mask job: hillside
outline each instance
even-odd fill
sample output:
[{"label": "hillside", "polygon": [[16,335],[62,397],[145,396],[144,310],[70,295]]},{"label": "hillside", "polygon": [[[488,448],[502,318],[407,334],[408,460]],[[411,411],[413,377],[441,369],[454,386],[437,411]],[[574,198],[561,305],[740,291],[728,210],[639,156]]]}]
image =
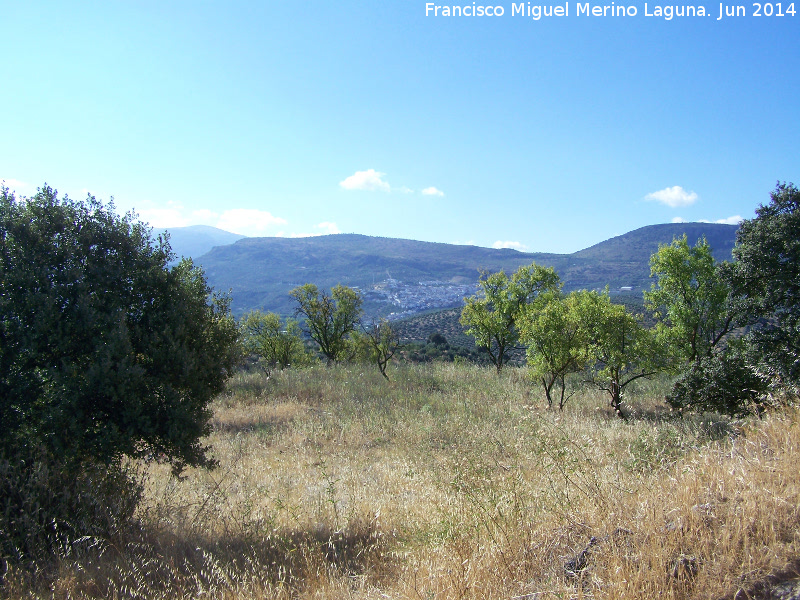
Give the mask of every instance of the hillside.
[{"label": "hillside", "polygon": [[532,262],[554,267],[564,282],[565,290],[610,287],[613,293],[626,286],[636,295],[649,286],[649,257],[660,245],[686,233],[692,243],[704,234],[714,248],[717,258],[730,258],[737,226],[699,223],[679,223],[644,227],[572,254],[525,253],[507,249],[498,249],[346,234],[301,238],[243,238],[233,244],[216,247],[196,260],[204,268],[210,284],[218,290],[232,290],[232,308],[237,315],[256,307],[289,315],[294,308],[287,292],[309,281],[326,289],[338,283],[360,288],[365,295],[367,312],[379,315],[394,313],[394,318],[461,305],[464,296],[474,294],[480,271],[510,271]]},{"label": "hillside", "polygon": [[245,236],[226,231],[215,227],[200,225],[184,227],[175,227],[167,230],[170,236],[170,243],[175,254],[179,257],[189,257],[195,259],[205,254],[217,246],[231,245]]}]

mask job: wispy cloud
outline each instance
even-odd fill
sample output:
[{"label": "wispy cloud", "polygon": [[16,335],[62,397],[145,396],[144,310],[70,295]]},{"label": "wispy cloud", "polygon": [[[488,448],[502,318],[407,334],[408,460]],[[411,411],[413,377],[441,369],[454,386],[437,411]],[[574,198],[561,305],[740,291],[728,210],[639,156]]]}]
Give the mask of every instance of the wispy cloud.
[{"label": "wispy cloud", "polygon": [[739,215],[736,215],[725,218],[714,221],[715,223],[722,224],[738,225],[740,223],[745,219]]},{"label": "wispy cloud", "polygon": [[323,230],[323,235],[332,234],[337,234],[341,232],[335,222],[323,222],[316,225],[315,227]]},{"label": "wispy cloud", "polygon": [[348,177],[339,183],[340,187],[349,190],[379,191],[388,192],[391,190],[389,183],[382,179],[387,174],[378,172],[373,169],[369,169],[365,171],[358,171],[354,174]]},{"label": "wispy cloud", "polygon": [[0,178],[0,182],[4,184],[10,191],[22,194],[32,193],[33,189],[31,185],[25,182],[16,179],[10,178]]},{"label": "wispy cloud", "polygon": [[185,217],[181,207],[168,207],[164,208],[156,207],[147,207],[136,211],[138,218],[141,222],[147,223],[155,229],[162,229],[176,227],[182,227],[190,225],[191,221]]},{"label": "wispy cloud", "polygon": [[341,232],[335,222],[323,222],[314,226],[313,228],[323,230],[320,232],[315,232],[287,233],[283,231],[276,233],[276,237],[298,238],[315,237],[323,235],[329,235],[342,233]]},{"label": "wispy cloud", "polygon": [[215,222],[219,218],[219,214],[213,211],[206,209],[201,209],[192,211],[192,217],[194,221],[199,221],[205,224]]},{"label": "wispy cloud", "polygon": [[674,186],[650,193],[645,196],[646,200],[659,202],[673,208],[688,206],[692,204],[698,199],[698,195],[694,191],[688,192],[680,186]]},{"label": "wispy cloud", "polygon": [[288,224],[286,219],[272,215],[270,212],[256,209],[239,209],[230,209],[225,211],[217,217],[216,227],[243,235],[258,236],[264,236],[276,227]]},{"label": "wispy cloud", "polygon": [[440,190],[435,187],[431,186],[422,190],[421,192],[423,195],[440,196],[445,196],[444,192]]},{"label": "wispy cloud", "polygon": [[520,251],[523,251],[527,249],[527,246],[517,241],[497,241],[493,243],[492,247],[496,249],[512,249]]},{"label": "wispy cloud", "polygon": [[724,224],[733,225],[737,225],[745,219],[739,215],[735,215],[729,217],[712,221],[710,220],[701,220],[698,222],[707,223]]},{"label": "wispy cloud", "polygon": [[[739,215],[735,215],[729,217],[715,220],[701,219],[696,222],[703,223],[711,223],[720,224],[737,225],[745,219]],[[673,217],[671,223],[686,223],[690,221],[688,221],[682,217]]]}]

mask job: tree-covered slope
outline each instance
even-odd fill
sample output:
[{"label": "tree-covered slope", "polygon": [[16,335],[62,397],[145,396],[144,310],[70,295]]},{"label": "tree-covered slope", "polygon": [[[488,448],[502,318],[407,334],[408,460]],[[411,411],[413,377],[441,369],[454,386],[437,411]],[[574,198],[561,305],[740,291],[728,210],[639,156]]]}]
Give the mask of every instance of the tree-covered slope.
[{"label": "tree-covered slope", "polygon": [[238,314],[256,308],[290,314],[294,307],[287,293],[293,288],[309,282],[326,289],[339,283],[360,288],[367,296],[367,311],[379,314],[411,312],[460,305],[463,296],[472,294],[481,271],[514,271],[520,266],[534,262],[555,268],[567,289],[632,287],[636,295],[649,285],[649,258],[658,246],[686,233],[691,243],[704,234],[720,258],[730,258],[735,236],[736,226],[695,223],[681,223],[645,227],[611,239],[573,254],[526,253],[510,250],[344,234],[302,238],[245,238],[226,246],[218,246],[196,260],[205,270],[209,281],[217,290],[232,290],[234,312]]}]

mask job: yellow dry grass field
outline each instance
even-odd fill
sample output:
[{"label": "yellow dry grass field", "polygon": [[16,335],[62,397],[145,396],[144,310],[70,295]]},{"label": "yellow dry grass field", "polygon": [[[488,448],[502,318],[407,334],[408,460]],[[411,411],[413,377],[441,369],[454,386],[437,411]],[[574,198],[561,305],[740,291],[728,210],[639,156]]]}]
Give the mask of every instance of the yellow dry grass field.
[{"label": "yellow dry grass field", "polygon": [[499,377],[493,370],[466,365],[431,364],[392,367],[388,383],[370,366],[340,366],[237,375],[214,405],[212,444],[219,467],[212,471],[190,470],[177,480],[164,465],[147,464],[141,535],[91,547],[62,559],[45,587],[9,573],[3,595],[35,597],[171,598],[494,599],[712,599],[760,597],[770,577],[795,578],[800,549],[800,425],[796,410],[770,414],[761,420],[733,421],[717,415],[679,416],[669,412],[661,400],[669,382],[644,382],[626,398],[631,417],[625,422],[608,411],[603,393],[579,386],[563,411],[545,409],[541,395],[522,369],[507,368]]}]

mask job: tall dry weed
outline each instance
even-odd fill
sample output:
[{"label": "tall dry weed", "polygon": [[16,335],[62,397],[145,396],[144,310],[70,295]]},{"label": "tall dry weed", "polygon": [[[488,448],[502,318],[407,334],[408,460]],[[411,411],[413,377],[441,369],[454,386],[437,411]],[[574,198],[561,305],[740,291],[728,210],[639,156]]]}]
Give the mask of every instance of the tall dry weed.
[{"label": "tall dry weed", "polygon": [[632,417],[627,423],[613,416],[596,390],[579,388],[564,411],[549,411],[522,369],[509,369],[498,377],[492,370],[463,365],[397,366],[389,383],[377,371],[353,365],[237,376],[215,405],[211,443],[221,467],[214,471],[189,471],[178,481],[164,468],[150,464],[141,518],[143,535],[101,554],[63,559],[56,577],[37,581],[11,571],[2,593],[9,596],[152,598],[610,598],[740,598],[797,558],[800,493],[798,412],[790,411],[753,422],[733,422],[715,415],[677,417],[666,410],[661,400],[669,382],[645,383],[626,400]]}]

